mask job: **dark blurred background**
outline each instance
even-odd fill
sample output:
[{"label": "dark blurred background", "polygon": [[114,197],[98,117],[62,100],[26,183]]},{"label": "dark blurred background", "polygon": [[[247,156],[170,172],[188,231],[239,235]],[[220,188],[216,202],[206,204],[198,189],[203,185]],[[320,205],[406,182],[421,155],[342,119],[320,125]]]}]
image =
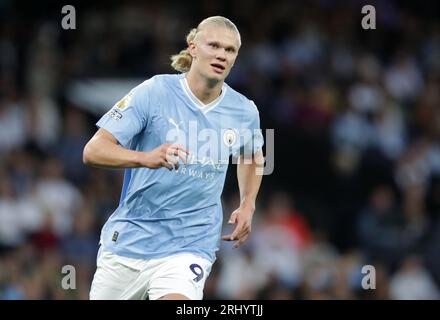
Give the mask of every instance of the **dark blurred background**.
[{"label": "dark blurred background", "polygon": [[[241,33],[243,44],[236,64],[227,81],[232,87],[254,100],[260,111],[262,129],[275,128],[275,171],[264,177],[250,239],[242,249],[233,250],[230,243],[223,243],[205,290],[205,299],[440,299],[440,72],[440,6],[438,1],[349,1],[325,0],[260,2],[252,0],[230,1],[116,1],[79,2],[1,0],[0,8],[0,299],[87,299],[95,265],[100,228],[118,204],[123,171],[86,168],[82,162],[82,148],[96,130],[95,122],[132,87],[157,73],[172,73],[168,57],[184,48],[187,31],[209,15],[224,15],[236,23]],[[226,218],[239,202],[235,167],[230,166],[223,199]],[[363,30],[361,9],[366,3],[376,7],[376,30]],[[69,264],[76,268],[76,290],[63,290],[61,267]],[[363,265],[373,265],[376,271],[376,290],[364,290],[361,285]],[[61,8],[68,4],[76,8],[76,30],[63,30]]]}]

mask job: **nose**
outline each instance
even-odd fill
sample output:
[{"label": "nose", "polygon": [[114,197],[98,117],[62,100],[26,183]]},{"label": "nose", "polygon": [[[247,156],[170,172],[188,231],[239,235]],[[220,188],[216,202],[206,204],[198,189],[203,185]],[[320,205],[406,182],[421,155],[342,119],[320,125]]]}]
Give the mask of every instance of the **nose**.
[{"label": "nose", "polygon": [[225,61],[226,59],[226,53],[224,48],[221,48],[217,51],[216,58],[222,61]]}]

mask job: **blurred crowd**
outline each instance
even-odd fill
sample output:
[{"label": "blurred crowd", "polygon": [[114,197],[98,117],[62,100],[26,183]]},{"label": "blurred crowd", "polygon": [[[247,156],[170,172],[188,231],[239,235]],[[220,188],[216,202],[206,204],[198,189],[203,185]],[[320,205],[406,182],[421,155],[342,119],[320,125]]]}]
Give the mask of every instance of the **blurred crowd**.
[{"label": "blurred crowd", "polygon": [[[0,6],[0,299],[87,299],[95,267],[100,229],[118,203],[122,181],[122,171],[90,168],[82,164],[82,149],[95,130],[95,123],[101,115],[67,99],[66,89],[74,80],[93,78],[147,78],[158,73],[171,73],[169,57],[183,48],[186,33],[206,16],[224,14],[235,22],[241,32],[243,45],[227,83],[254,100],[260,111],[262,129],[275,128],[275,169],[273,174],[264,177],[250,238],[240,250],[232,249],[230,243],[223,243],[205,290],[205,299],[440,299],[440,24],[434,12],[440,7],[432,1],[411,4],[406,1],[369,1],[376,9],[376,30],[365,30],[360,26],[362,1],[312,0],[261,3],[253,0],[231,1],[168,2],[150,1],[99,2],[93,5],[72,1],[77,13],[76,30],[62,30],[61,25],[61,5],[52,1],[33,3],[5,1]],[[230,168],[223,199],[226,218],[239,202],[234,168]],[[76,271],[76,290],[64,290],[61,285],[64,265],[73,265]],[[374,289],[364,290],[365,266],[374,266]],[[232,227],[224,224],[225,233]]]}]

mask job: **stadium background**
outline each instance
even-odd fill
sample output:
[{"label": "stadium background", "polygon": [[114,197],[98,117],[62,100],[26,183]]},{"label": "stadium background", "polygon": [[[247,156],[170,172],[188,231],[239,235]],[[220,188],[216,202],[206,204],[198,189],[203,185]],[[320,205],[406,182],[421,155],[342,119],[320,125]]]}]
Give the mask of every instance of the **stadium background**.
[{"label": "stadium background", "polygon": [[[243,43],[238,60],[227,82],[236,89],[253,99],[259,108],[263,129],[275,128],[275,171],[264,177],[250,240],[241,250],[232,250],[230,243],[223,243],[218,260],[206,285],[205,299],[439,299],[440,295],[440,42],[439,4],[434,1],[348,1],[326,0],[262,2],[244,0],[240,1],[100,1],[91,3],[75,1],[0,1],[0,299],[87,299],[94,270],[100,228],[119,200],[122,172],[87,168],[82,164],[82,149],[95,130],[94,123],[130,86],[157,73],[170,73],[169,56],[183,49],[185,34],[206,16],[221,14],[233,20],[241,32]],[[226,216],[238,202],[235,168],[230,167],[223,200]],[[365,4],[375,5],[377,15],[376,30],[361,29],[361,7]],[[61,8],[68,3],[76,8],[76,30],[63,30]],[[61,267],[70,264],[76,268],[76,290],[63,290]],[[363,265],[374,265],[376,272],[376,290],[362,290]]]}]

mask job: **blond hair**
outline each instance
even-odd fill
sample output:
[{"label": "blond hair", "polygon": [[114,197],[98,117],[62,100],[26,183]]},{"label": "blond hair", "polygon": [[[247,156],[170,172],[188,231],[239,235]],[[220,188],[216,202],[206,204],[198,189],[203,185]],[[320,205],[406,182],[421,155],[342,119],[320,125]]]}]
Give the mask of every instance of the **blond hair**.
[{"label": "blond hair", "polygon": [[[237,33],[240,43],[240,34],[237,28],[233,22],[226,18],[221,16],[212,16],[203,20],[197,27],[190,30],[186,37],[186,41],[188,45],[193,41],[199,31],[202,30],[205,25],[213,25],[226,28],[231,30]],[[171,66],[176,70],[183,73],[189,71],[192,63],[192,57],[189,52],[187,48],[172,56],[171,57]]]}]

